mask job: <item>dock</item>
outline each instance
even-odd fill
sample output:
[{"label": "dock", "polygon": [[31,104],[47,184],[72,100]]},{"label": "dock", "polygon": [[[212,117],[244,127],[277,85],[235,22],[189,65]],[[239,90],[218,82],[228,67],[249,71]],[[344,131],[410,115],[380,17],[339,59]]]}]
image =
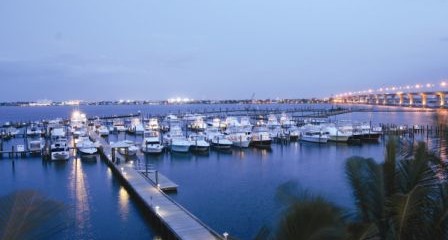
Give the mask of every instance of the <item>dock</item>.
[{"label": "dock", "polygon": [[138,169],[137,171],[144,176],[149,180],[156,186],[164,192],[177,191],[178,185],[156,170],[151,169],[151,170],[146,171],[145,169]]},{"label": "dock", "polygon": [[[173,183],[158,172],[154,171],[146,177],[138,170],[136,170],[132,164],[125,161],[114,161],[115,150],[102,138],[92,131],[90,131],[89,136],[100,144],[100,151],[103,157],[113,172],[121,179],[128,191],[136,196],[143,203],[148,214],[156,218],[164,229],[168,234],[170,239],[183,239],[188,240],[205,239],[203,240],[211,239],[215,240],[224,238],[201,221],[191,213],[173,200],[161,190],[161,186],[170,187]],[[160,185],[153,184],[158,181]]]}]

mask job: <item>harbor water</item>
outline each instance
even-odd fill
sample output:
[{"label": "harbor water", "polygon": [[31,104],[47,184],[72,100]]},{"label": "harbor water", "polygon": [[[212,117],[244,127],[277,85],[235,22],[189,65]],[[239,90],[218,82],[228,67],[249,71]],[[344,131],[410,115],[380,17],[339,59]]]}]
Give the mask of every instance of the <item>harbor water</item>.
[{"label": "harbor water", "polygon": [[[152,164],[159,171],[179,185],[178,192],[169,194],[171,197],[213,229],[220,233],[228,232],[233,236],[242,239],[253,239],[262,226],[275,222],[281,209],[275,198],[277,186],[289,181],[296,181],[303,187],[326,198],[347,209],[353,209],[353,201],[344,171],[345,160],[352,156],[372,157],[378,162],[382,162],[385,142],[383,138],[379,143],[357,145],[337,144],[332,143],[324,144],[293,142],[286,144],[273,143],[271,149],[236,149],[226,152],[212,150],[206,154],[172,154],[167,152],[157,156],[147,155],[135,161]],[[40,157],[11,159],[6,158],[0,159],[0,196],[21,189],[34,189],[53,199],[63,202],[68,206],[72,221],[68,228],[57,234],[53,239],[151,239],[158,235],[157,231],[145,217],[141,208],[119,183],[105,163],[99,160],[93,161],[85,161],[77,157],[63,163],[41,161]],[[444,113],[426,112],[377,112],[373,113],[353,113],[331,117],[334,120],[370,121],[374,124],[383,123],[413,125],[436,125],[445,119]],[[82,106],[78,108],[89,116],[97,116],[127,114],[136,112],[158,114],[174,113],[190,110],[238,108],[242,106],[228,105],[211,105],[139,106]],[[0,112],[0,122],[48,119],[59,117],[68,118],[73,107],[1,107]],[[446,145],[445,140],[416,136],[429,142],[431,148],[439,152],[444,159]],[[141,137],[122,134],[109,136],[109,141],[128,139],[141,143]],[[260,108],[288,108],[297,106],[283,105],[261,105]],[[21,139],[11,139],[7,144],[19,143]],[[325,109],[331,106],[320,105]]]}]

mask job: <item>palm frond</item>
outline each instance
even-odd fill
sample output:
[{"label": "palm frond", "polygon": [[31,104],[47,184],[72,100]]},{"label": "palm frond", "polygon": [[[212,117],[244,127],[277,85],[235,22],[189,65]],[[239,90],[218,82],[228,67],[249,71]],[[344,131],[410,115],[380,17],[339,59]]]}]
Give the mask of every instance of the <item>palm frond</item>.
[{"label": "palm frond", "polygon": [[64,204],[49,199],[37,192],[29,190],[25,190],[16,192],[0,198],[0,239],[44,239],[64,229],[66,225],[65,207]]},{"label": "palm frond", "polygon": [[356,206],[361,217],[364,222],[378,222],[382,217],[385,198],[384,195],[384,187],[382,169],[380,165],[370,158],[352,157],[347,160],[346,165],[346,173],[350,185],[351,185]]}]

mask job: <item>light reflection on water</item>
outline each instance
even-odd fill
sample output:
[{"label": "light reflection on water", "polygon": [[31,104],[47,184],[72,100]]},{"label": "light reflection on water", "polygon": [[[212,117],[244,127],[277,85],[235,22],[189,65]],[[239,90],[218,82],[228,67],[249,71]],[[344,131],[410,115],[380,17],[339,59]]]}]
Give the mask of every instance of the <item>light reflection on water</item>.
[{"label": "light reflection on water", "polygon": [[69,177],[69,188],[71,197],[73,200],[73,206],[74,216],[77,238],[84,237],[91,238],[95,237],[93,235],[91,220],[91,211],[89,195],[90,197],[90,191],[87,178],[83,171],[82,162],[80,158],[75,159],[66,163],[71,165],[71,173]]},{"label": "light reflection on water", "polygon": [[126,221],[128,219],[129,211],[129,205],[130,197],[128,193],[124,188],[125,187],[120,187],[119,194],[119,195],[120,215],[122,219],[122,220]]}]

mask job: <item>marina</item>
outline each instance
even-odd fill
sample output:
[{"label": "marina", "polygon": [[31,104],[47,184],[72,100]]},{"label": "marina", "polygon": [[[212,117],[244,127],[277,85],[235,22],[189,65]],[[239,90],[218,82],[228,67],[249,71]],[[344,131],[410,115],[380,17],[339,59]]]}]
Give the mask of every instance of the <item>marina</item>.
[{"label": "marina", "polygon": [[[372,119],[368,116],[372,113],[355,112],[330,118],[324,121],[320,118],[310,118],[308,123],[303,122],[297,123],[284,112],[276,116],[278,123],[274,121],[274,116],[269,114],[262,118],[251,118],[243,119],[236,117],[237,122],[233,120],[225,121],[224,117],[219,123],[214,116],[204,118],[204,122],[210,123],[202,129],[188,130],[189,120],[182,120],[180,126],[182,135],[191,135],[206,132],[209,126],[219,129],[227,125],[227,130],[218,130],[222,136],[230,137],[232,132],[244,132],[248,130],[232,130],[232,126],[243,129],[245,125],[256,125],[257,121],[265,119],[270,136],[273,140],[268,149],[264,146],[242,147],[237,144],[226,150],[221,148],[211,147],[206,151],[189,151],[185,153],[171,152],[169,146],[164,147],[161,153],[143,153],[145,134],[140,135],[132,132],[109,131],[107,135],[100,136],[98,129],[105,124],[107,120],[86,120],[86,132],[92,141],[99,150],[105,163],[113,169],[113,173],[123,184],[136,201],[142,203],[141,211],[145,214],[146,210],[150,212],[151,222],[161,229],[158,234],[181,239],[189,239],[188,232],[171,226],[168,220],[159,219],[154,207],[149,204],[147,189],[152,189],[150,193],[160,194],[161,199],[167,198],[157,206],[161,209],[163,204],[168,209],[176,209],[176,207],[170,207],[167,203],[177,206],[176,214],[184,214],[192,217],[179,217],[178,224],[192,230],[191,234],[208,234],[213,239],[219,239],[224,237],[222,233],[226,232],[246,239],[255,234],[263,222],[255,221],[252,229],[246,235],[246,230],[238,229],[237,224],[232,227],[222,227],[228,225],[228,222],[215,214],[209,215],[205,214],[203,206],[210,206],[207,199],[199,200],[192,196],[199,194],[197,186],[201,186],[207,190],[216,201],[213,195],[222,197],[218,202],[224,206],[228,205],[241,197],[231,197],[231,202],[225,203],[220,201],[229,198],[212,190],[208,185],[201,182],[201,170],[208,174],[209,179],[226,179],[241,170],[232,165],[241,160],[253,155],[254,159],[271,159],[270,169],[274,173],[278,171],[276,166],[271,164],[275,163],[279,153],[286,156],[296,156],[291,154],[297,151],[301,152],[313,149],[313,153],[309,152],[311,159],[315,153],[325,151],[343,151],[347,153],[343,155],[349,157],[349,152],[368,152],[372,150],[382,152],[384,140],[389,136],[397,136],[408,141],[430,140],[439,135],[443,135],[446,131],[445,126],[435,123],[423,125],[424,121],[415,121],[411,118],[398,124],[397,120],[388,121],[384,116],[378,116],[369,124],[364,124],[368,127],[367,132],[372,131],[376,128],[381,128],[381,136],[373,143],[369,141],[361,145],[328,141],[328,143],[317,143],[301,140],[300,132],[312,126],[317,128],[321,133],[332,132],[326,129],[341,121],[337,119],[353,119],[353,122],[361,123]],[[11,156],[9,151],[3,151],[3,161],[14,163],[14,168],[23,161],[35,159],[35,155],[24,149],[27,154],[22,157],[16,150]],[[168,132],[163,132],[164,118],[159,121],[157,127],[154,121],[145,118],[142,113],[139,117],[145,129],[157,129],[161,134],[154,134],[160,138]],[[220,161],[226,161],[231,166],[220,166],[218,172],[203,169],[194,171],[197,176],[191,180],[191,169],[195,168],[191,163],[197,162],[205,167],[210,163],[221,165]],[[24,138],[19,135],[8,140],[3,140],[2,146],[6,149],[20,145],[26,146],[25,141],[34,141],[35,137]],[[286,138],[280,137],[279,132],[283,124],[290,129],[298,128],[299,136],[296,140],[276,140]],[[67,163],[57,163],[61,164],[68,164],[72,162],[77,150],[71,138],[76,136],[67,128],[69,148],[71,156]],[[141,145],[135,155],[128,155],[125,150],[128,145],[119,145],[128,142],[137,146]],[[408,112],[409,117],[424,114],[436,114],[433,112]],[[237,183],[227,185],[215,183],[227,192],[231,191],[229,187]],[[350,197],[346,195],[337,202],[348,204]],[[134,117],[123,117],[122,122],[131,124]],[[268,184],[265,180],[272,181],[269,173],[260,184]],[[190,147],[194,147],[195,140],[189,140]],[[143,193],[137,193],[142,186],[146,186]],[[132,175],[137,181],[129,184]],[[113,155],[111,146],[118,148]],[[177,119],[183,119],[186,114],[181,114]],[[275,184],[270,187],[270,193],[275,188]],[[261,166],[251,166],[256,170]],[[246,179],[238,174],[238,179]],[[266,213],[274,211],[271,207]],[[238,191],[238,196],[242,196],[242,192]],[[381,110],[374,114],[381,114]],[[133,185],[140,186],[134,189]],[[113,157],[117,160],[114,164]],[[67,126],[73,125],[67,122]],[[50,160],[42,160],[46,163]],[[192,227],[186,227],[189,223]],[[261,221],[266,218],[260,217]],[[82,138],[80,135],[75,138]],[[233,212],[227,215],[232,216]],[[332,107],[323,105],[322,107]],[[250,207],[248,209],[258,209]],[[44,139],[48,136],[43,135]],[[142,198],[140,195],[147,196]]]}]

